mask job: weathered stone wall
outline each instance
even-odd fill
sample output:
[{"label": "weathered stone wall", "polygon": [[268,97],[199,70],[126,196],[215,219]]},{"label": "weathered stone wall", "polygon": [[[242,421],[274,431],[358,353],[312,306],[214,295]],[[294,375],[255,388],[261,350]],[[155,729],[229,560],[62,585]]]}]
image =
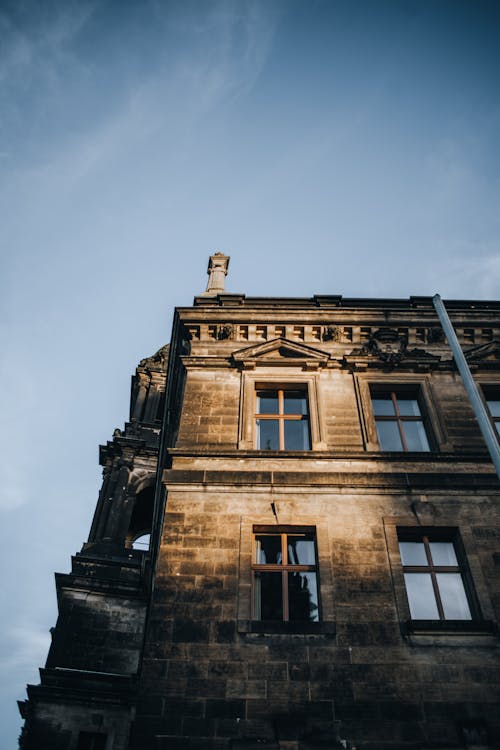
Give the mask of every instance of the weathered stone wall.
[{"label": "weathered stone wall", "polygon": [[184,404],[181,417],[179,435],[176,446],[182,447],[190,445],[194,447],[211,445],[235,448],[237,444],[240,385],[239,374],[234,372],[227,375],[216,371],[203,371],[193,370],[188,373],[185,387]]},{"label": "weathered stone wall", "polygon": [[146,610],[145,597],[118,596],[103,592],[99,593],[82,589],[72,590],[67,588],[62,590],[59,605],[59,618],[54,633],[54,639],[47,663],[47,667],[57,667],[98,671],[122,674],[134,674],[138,671]]},{"label": "weathered stone wall", "polygon": [[[156,583],[148,645],[143,664],[142,706],[136,726],[136,747],[192,748],[230,747],[229,738],[239,738],[241,747],[253,747],[254,743],[294,741],[309,734],[309,741],[333,743],[337,735],[359,748],[460,747],[459,722],[465,718],[487,721],[491,737],[500,737],[497,709],[500,694],[497,638],[489,633],[410,635],[402,632],[409,613],[402,611],[395,595],[395,572],[391,567],[387,527],[418,523],[413,507],[416,495],[322,487],[314,491],[298,487],[268,486],[213,488],[209,486],[189,488],[188,482],[180,489],[170,488]],[[276,524],[269,502],[273,498],[281,524],[313,524],[317,530],[322,615],[320,633],[253,633],[247,624],[250,617],[252,524]],[[499,533],[496,503],[477,494],[442,493],[426,498],[420,519],[435,526],[459,527],[485,617],[498,616],[498,577],[484,584],[486,574],[492,571],[492,544],[486,552],[479,529],[489,529],[490,541]],[[163,739],[152,741],[153,732]]]}]

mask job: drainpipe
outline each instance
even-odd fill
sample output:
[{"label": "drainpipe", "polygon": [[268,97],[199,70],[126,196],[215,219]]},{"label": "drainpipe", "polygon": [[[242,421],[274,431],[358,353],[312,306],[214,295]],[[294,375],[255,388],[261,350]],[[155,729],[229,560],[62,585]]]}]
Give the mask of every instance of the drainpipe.
[{"label": "drainpipe", "polygon": [[497,434],[493,426],[470,370],[443,302],[438,293],[433,298],[433,304],[452,352],[456,364],[467,392],[478,423],[487,446],[492,460],[496,469],[497,475],[500,480],[500,447]]}]

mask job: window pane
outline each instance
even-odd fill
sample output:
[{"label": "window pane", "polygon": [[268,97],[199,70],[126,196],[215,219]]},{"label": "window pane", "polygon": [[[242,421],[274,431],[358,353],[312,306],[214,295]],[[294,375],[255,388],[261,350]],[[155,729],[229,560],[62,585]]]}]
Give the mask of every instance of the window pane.
[{"label": "window pane", "polygon": [[138,538],[133,541],[132,546],[133,549],[145,550],[149,550],[150,544],[150,534],[148,533],[138,537]]},{"label": "window pane", "polygon": [[391,398],[373,398],[372,403],[373,409],[375,416],[394,416],[395,414],[394,406]]},{"label": "window pane", "polygon": [[307,397],[304,391],[284,391],[284,414],[293,414],[308,415],[308,410]]},{"label": "window pane", "polygon": [[495,422],[495,426],[498,434],[500,437],[500,421],[496,421],[498,422]]},{"label": "window pane", "polygon": [[279,450],[279,424],[278,420],[256,420],[256,448],[263,450]]},{"label": "window pane", "polygon": [[420,421],[402,423],[408,451],[428,451],[430,450],[424,426]]},{"label": "window pane", "polygon": [[432,559],[435,566],[458,566],[458,562],[456,556],[453,543],[449,542],[430,542],[430,547]]},{"label": "window pane", "polygon": [[428,566],[428,563],[425,551],[424,544],[421,542],[415,542],[407,541],[405,542],[399,542],[399,547],[403,565],[418,566]]},{"label": "window pane", "polygon": [[258,620],[274,620],[283,621],[282,593],[282,573],[255,572],[254,581],[254,617]]},{"label": "window pane", "polygon": [[289,420],[284,420],[284,432],[285,444],[284,446],[286,450],[310,450],[309,425],[307,420]]},{"label": "window pane", "polygon": [[288,578],[289,617],[290,621],[319,621],[319,612],[317,590],[316,574],[312,572],[289,572]]},{"label": "window pane", "polygon": [[397,423],[390,421],[377,421],[376,423],[378,438],[381,450],[386,451],[402,451],[403,449]]},{"label": "window pane", "polygon": [[398,398],[398,408],[401,416],[421,416],[421,414],[418,403],[417,399],[402,399]]},{"label": "window pane", "polygon": [[458,573],[438,573],[436,576],[444,612],[446,619],[471,620],[471,615],[461,575]]},{"label": "window pane", "polygon": [[315,565],[315,548],[313,539],[302,536],[294,536],[288,535],[287,541],[288,543],[288,564]]},{"label": "window pane", "polygon": [[500,400],[488,400],[487,402],[490,412],[493,417],[500,417]]},{"label": "window pane", "polygon": [[275,535],[257,535],[255,539],[255,562],[258,564],[282,564],[281,536]]},{"label": "window pane", "polygon": [[411,615],[412,619],[426,619],[435,620],[439,619],[439,615],[434,595],[432,583],[430,574],[409,573],[404,574]]},{"label": "window pane", "polygon": [[265,414],[278,414],[278,396],[277,391],[270,391],[257,391],[256,413]]}]

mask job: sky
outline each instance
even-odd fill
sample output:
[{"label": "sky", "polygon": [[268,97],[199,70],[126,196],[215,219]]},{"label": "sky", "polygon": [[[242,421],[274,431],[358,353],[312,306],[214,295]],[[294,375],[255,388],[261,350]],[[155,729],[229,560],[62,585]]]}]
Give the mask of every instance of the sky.
[{"label": "sky", "polygon": [[188,304],[205,289],[208,256],[217,249],[231,256],[227,290],[253,296],[309,296],[316,294],[387,297],[440,294],[446,298],[500,298],[500,2],[483,0],[0,0],[0,366],[2,375],[0,453],[0,521],[6,533],[1,545],[0,748],[15,748],[21,722],[15,704],[44,662],[57,612],[53,572],[70,570],[70,558],[87,538],[100,482],[97,450],[127,418],[131,375],[138,361],[169,341],[173,307]]}]

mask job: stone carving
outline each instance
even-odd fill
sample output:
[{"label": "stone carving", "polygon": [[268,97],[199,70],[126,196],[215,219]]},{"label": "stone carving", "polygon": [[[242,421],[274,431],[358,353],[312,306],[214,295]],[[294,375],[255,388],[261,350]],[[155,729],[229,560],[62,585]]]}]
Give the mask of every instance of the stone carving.
[{"label": "stone carving", "polygon": [[428,329],[427,340],[428,343],[440,343],[444,341],[444,333],[441,327],[433,327]]},{"label": "stone carving", "polygon": [[381,328],[373,333],[367,342],[361,348],[364,352],[376,355],[383,361],[390,365],[397,365],[406,351],[408,340],[406,335],[400,334],[397,330],[388,328]]},{"label": "stone carving", "polygon": [[142,426],[140,422],[134,420],[127,423],[126,426],[126,431],[125,433],[127,437],[141,437],[142,433]]},{"label": "stone carving", "polygon": [[170,345],[166,344],[158,350],[155,354],[141,360],[138,367],[148,368],[149,367],[157,367],[166,368],[168,361],[169,351]]},{"label": "stone carving", "polygon": [[325,341],[329,341],[338,342],[341,340],[342,332],[340,326],[327,326],[323,328],[322,335],[322,339]]},{"label": "stone carving", "polygon": [[485,344],[475,346],[464,352],[466,358],[469,363],[497,364],[500,359],[500,341],[494,340]]},{"label": "stone carving", "polygon": [[229,324],[221,325],[217,326],[216,336],[218,340],[222,340],[229,339],[233,338],[233,326]]},{"label": "stone carving", "polygon": [[409,363],[413,360],[425,361],[430,364],[438,362],[440,358],[425,351],[426,350],[415,348],[410,350],[407,348],[408,342],[408,336],[392,328],[380,328],[372,334],[366,343],[362,346],[352,350],[347,359],[371,355],[376,357],[390,367],[395,367],[404,360]]}]

